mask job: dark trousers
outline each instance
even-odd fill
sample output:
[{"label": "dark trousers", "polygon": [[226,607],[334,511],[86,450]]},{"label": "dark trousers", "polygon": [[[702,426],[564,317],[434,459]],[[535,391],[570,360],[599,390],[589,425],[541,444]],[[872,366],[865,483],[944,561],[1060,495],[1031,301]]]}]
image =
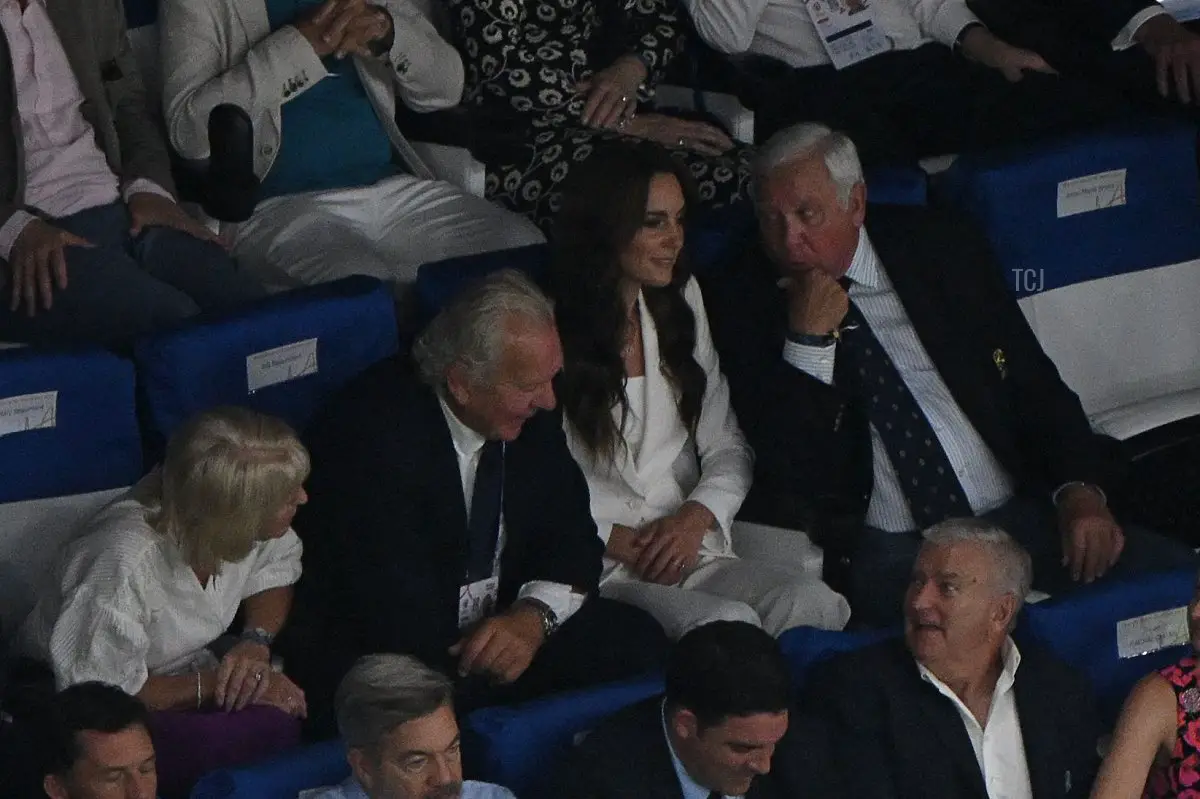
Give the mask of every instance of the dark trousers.
[{"label": "dark trousers", "polygon": [[847,134],[854,142],[865,165],[909,164],[922,157],[981,150],[1117,119],[1127,113],[1123,101],[1085,82],[1041,73],[1027,73],[1019,82],[1011,83],[998,71],[969,61],[940,44],[928,44],[913,50],[884,53],[839,71],[830,65],[797,69],[769,59],[756,58],[745,62],[745,96],[754,105],[759,140],[788,125],[804,121],[822,122]]},{"label": "dark trousers", "polygon": [[[891,533],[867,527],[855,556],[850,577],[851,589],[852,625],[861,627],[888,626],[902,621],[904,597],[921,540],[919,532]],[[1062,560],[1062,545],[1055,510],[1049,501],[1017,496],[983,517],[1010,533],[1030,554],[1033,562],[1034,588],[1052,595],[1067,593],[1077,586]],[[1105,576],[1119,577],[1199,566],[1200,558],[1184,544],[1140,527],[1123,526],[1126,542],[1120,560]]]},{"label": "dark trousers", "polygon": [[150,228],[134,239],[130,234],[130,218],[125,204],[118,202],[49,221],[56,226],[92,242],[93,247],[67,247],[67,288],[54,290],[52,307],[28,316],[24,306],[10,311],[11,279],[7,261],[0,261],[0,273],[7,281],[0,293],[0,340],[37,344],[123,346],[138,336],[179,323],[201,311],[222,312],[266,295],[260,283],[238,269],[223,247],[171,228]]},{"label": "dark trousers", "polygon": [[[971,8],[991,30],[1004,40],[1036,51],[1064,75],[1118,92],[1139,112],[1160,115],[1179,115],[1200,120],[1200,111],[1194,98],[1191,106],[1158,95],[1154,60],[1138,45],[1114,52],[1109,41],[1085,29],[1086,21],[1073,18],[1055,4],[1032,0],[969,0]],[[1188,23],[1187,27],[1197,31],[1197,23]]]}]

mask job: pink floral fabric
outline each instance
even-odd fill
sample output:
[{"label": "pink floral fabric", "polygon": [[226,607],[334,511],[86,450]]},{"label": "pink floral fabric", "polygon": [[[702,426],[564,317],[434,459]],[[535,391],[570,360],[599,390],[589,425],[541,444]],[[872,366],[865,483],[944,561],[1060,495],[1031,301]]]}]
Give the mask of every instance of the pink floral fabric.
[{"label": "pink floral fabric", "polygon": [[1177,733],[1175,743],[1168,762],[1152,770],[1143,795],[1144,799],[1166,799],[1170,797],[1181,799],[1200,799],[1200,680],[1197,675],[1197,659],[1195,655],[1188,655],[1176,663],[1163,669],[1159,672],[1174,689],[1177,700]]}]

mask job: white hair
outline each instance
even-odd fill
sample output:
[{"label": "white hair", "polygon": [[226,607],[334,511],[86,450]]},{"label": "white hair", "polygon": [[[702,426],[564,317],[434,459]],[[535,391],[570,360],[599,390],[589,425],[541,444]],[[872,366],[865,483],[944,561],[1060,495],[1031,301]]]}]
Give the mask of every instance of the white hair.
[{"label": "white hair", "polygon": [[435,317],[413,346],[413,355],[423,381],[437,389],[444,387],[447,370],[456,363],[462,364],[469,380],[476,385],[485,384],[493,375],[502,357],[511,320],[514,316],[551,327],[555,324],[553,304],[531,279],[515,269],[504,269],[472,283]]},{"label": "white hair", "polygon": [[756,185],[782,165],[820,155],[836,188],[839,203],[844,209],[849,207],[852,192],[855,185],[863,182],[863,174],[856,147],[848,136],[819,123],[799,123],[776,133],[761,147],[753,162],[752,171]]},{"label": "white hair", "polygon": [[1003,529],[981,518],[952,518],[934,525],[922,532],[926,546],[944,546],[958,544],[975,544],[984,547],[990,555],[994,567],[990,570],[991,578],[1003,594],[1012,594],[1017,602],[1013,617],[1012,625],[1032,587],[1033,576],[1032,559],[1028,552]]}]

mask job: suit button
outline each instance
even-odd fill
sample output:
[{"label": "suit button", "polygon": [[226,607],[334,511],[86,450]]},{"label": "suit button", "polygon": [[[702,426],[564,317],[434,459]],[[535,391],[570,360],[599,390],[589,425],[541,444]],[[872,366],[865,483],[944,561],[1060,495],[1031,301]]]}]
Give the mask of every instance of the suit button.
[{"label": "suit button", "polygon": [[273,147],[269,145],[263,145],[260,149],[260,153],[265,156],[270,156],[273,152]]}]

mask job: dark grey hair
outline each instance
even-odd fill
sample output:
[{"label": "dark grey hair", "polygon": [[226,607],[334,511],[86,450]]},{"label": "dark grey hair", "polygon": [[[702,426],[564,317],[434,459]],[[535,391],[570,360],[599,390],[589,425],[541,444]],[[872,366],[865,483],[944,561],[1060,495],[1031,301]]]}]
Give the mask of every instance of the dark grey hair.
[{"label": "dark grey hair", "polygon": [[926,546],[943,546],[964,543],[970,543],[984,546],[991,555],[993,567],[990,571],[992,579],[1001,594],[1012,594],[1017,603],[1012,622],[1015,625],[1016,617],[1032,587],[1033,573],[1032,560],[1028,552],[1003,529],[981,518],[955,518],[938,523],[924,531],[923,538]]},{"label": "dark grey hair", "polygon": [[487,382],[492,376],[501,359],[509,322],[514,316],[550,326],[555,325],[553,304],[532,280],[517,270],[508,269],[494,273],[471,284],[437,315],[413,345],[413,355],[422,379],[437,390],[443,388],[448,368],[457,363],[463,365],[470,381],[477,384]]},{"label": "dark grey hair", "polygon": [[348,747],[376,754],[384,737],[401,725],[428,715],[452,703],[453,685],[448,678],[411,656],[394,654],[378,654],[361,657],[340,682],[334,700],[338,729]]},{"label": "dark grey hair", "polygon": [[855,185],[863,182],[863,173],[855,145],[848,136],[819,123],[799,123],[775,133],[759,150],[751,167],[755,184],[759,183],[780,166],[790,162],[802,160],[815,155],[821,156],[837,189],[838,201],[844,209],[849,206],[852,191]]}]

